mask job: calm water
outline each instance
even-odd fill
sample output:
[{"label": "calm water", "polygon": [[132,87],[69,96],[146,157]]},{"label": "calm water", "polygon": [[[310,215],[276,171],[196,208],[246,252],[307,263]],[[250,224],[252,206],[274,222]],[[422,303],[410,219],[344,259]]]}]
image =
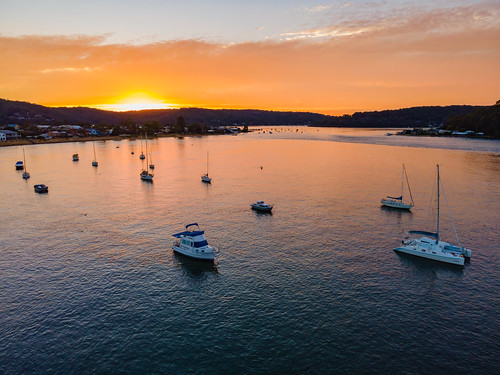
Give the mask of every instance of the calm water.
[{"label": "calm water", "polygon": [[[0,212],[0,374],[166,373],[171,374],[287,373],[332,373],[477,374],[500,373],[499,342],[500,142],[475,140],[387,137],[379,130],[278,128],[272,132],[230,136],[163,138],[149,143],[156,168],[153,185],[140,181],[140,142],[95,142],[99,167],[92,168],[92,142],[26,146],[27,167],[32,177],[26,183],[13,165],[22,158],[22,147],[0,148],[1,201]],[[462,243],[473,250],[472,260],[462,269],[398,255],[394,250],[408,229],[423,229],[432,224],[431,200],[436,164],[440,162],[445,191]],[[221,254],[215,265],[207,265],[172,254],[173,235],[190,222],[198,222]],[[406,165],[416,205],[412,213],[382,209],[378,203],[383,196],[400,192],[402,162]],[[250,202],[260,199],[276,204],[272,216],[250,211]],[[199,176],[205,172],[207,150],[210,154],[211,185],[202,184]],[[449,221],[443,218],[443,239],[455,241]],[[41,196],[32,192],[34,183],[48,184],[50,193]],[[80,153],[80,162],[71,162],[72,153]]]}]

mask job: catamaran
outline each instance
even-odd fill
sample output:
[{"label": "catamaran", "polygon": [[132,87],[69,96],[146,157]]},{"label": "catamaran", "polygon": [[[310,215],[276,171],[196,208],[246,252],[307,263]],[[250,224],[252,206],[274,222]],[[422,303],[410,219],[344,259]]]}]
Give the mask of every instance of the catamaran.
[{"label": "catamaran", "polygon": [[[402,177],[401,190],[401,197],[394,197],[388,196],[381,200],[381,204],[388,207],[402,209],[410,210],[414,205],[413,198],[411,192],[407,174],[403,163]],[[411,203],[404,203],[403,200],[404,186],[405,176],[409,192]]]},{"label": "catamaran", "polygon": [[98,167],[98,163],[96,159],[95,143],[94,141],[93,143],[94,159],[92,162],[92,166],[94,167]]},{"label": "catamaran", "polygon": [[30,176],[29,172],[27,172],[26,162],[25,157],[25,151],[23,147],[23,153],[24,167],[24,171],[22,175],[23,179],[27,179],[31,177]]},{"label": "catamaran", "polygon": [[410,234],[425,236],[418,239],[405,238],[402,242],[402,246],[395,248],[394,251],[451,264],[459,265],[463,266],[465,259],[471,257],[471,250],[463,247],[460,243],[453,220],[450,215],[451,220],[458,244],[457,246],[441,240],[439,232],[440,216],[440,186],[439,165],[437,165],[437,228],[436,232],[418,231],[409,231]]},{"label": "catamaran", "polygon": [[206,174],[202,175],[201,178],[202,182],[209,183],[211,183],[211,178],[210,178],[208,173],[209,159],[209,153],[207,150],[207,170]]}]

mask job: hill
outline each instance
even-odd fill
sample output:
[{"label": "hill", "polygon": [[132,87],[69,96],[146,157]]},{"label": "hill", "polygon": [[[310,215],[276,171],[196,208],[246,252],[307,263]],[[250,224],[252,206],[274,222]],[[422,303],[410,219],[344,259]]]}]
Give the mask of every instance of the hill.
[{"label": "hill", "polygon": [[500,100],[493,106],[477,108],[466,114],[458,115],[450,117],[446,122],[444,128],[449,130],[458,131],[464,131],[471,130],[477,133],[481,132],[493,138],[500,139]]},{"label": "hill", "polygon": [[[243,109],[244,110],[224,109],[217,110],[197,108],[189,108],[119,112],[106,111],[84,107],[62,107],[54,108],[23,102],[0,99],[0,124],[9,124],[30,125],[41,124],[58,125],[65,124],[86,125],[93,124],[111,127],[121,124],[126,121],[141,124],[154,121],[163,126],[169,124],[175,124],[178,118],[182,116],[187,124],[203,124],[209,126],[258,125],[306,125],[330,127],[415,127],[440,126],[446,123],[451,127],[465,127],[472,130],[476,128],[472,125],[464,125],[474,121],[475,116],[484,119],[493,116],[491,121],[498,121],[498,115],[490,114],[490,107],[469,106],[465,105],[415,107],[402,109],[365,112],[357,112],[351,115],[337,116],[331,116],[308,112],[286,112]],[[488,129],[485,133],[490,134],[492,127],[488,125],[481,128]]]}]

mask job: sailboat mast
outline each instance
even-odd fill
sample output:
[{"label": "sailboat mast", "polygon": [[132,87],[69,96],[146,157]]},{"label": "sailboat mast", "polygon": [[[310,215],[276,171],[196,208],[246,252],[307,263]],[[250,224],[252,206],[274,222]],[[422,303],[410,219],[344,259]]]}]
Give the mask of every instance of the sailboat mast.
[{"label": "sailboat mast", "polygon": [[401,197],[401,202],[403,202],[403,196],[404,188],[404,184],[405,168],[403,163],[402,172],[402,180]]},{"label": "sailboat mast", "polygon": [[24,167],[25,172],[27,171],[25,157],[25,151],[23,146],[23,153]]},{"label": "sailboat mast", "polygon": [[437,165],[437,230],[436,235],[437,233],[436,243],[438,243],[439,239],[439,227],[440,207],[440,182],[439,169],[439,165]]},{"label": "sailboat mast", "polygon": [[94,162],[96,159],[96,155],[95,146],[95,142],[93,142],[93,146],[94,156]]},{"label": "sailboat mast", "polygon": [[149,167],[148,151],[147,144],[147,132],[146,134],[146,171]]},{"label": "sailboat mast", "polygon": [[209,161],[209,151],[207,151],[207,175],[208,177],[208,173]]}]

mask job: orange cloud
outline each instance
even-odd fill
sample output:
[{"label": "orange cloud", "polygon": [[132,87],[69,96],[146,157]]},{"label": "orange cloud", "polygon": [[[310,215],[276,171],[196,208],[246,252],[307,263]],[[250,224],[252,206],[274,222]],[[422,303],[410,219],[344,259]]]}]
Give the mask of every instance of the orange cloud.
[{"label": "orange cloud", "polygon": [[326,27],[321,38],[232,44],[228,45],[194,40],[169,41],[143,45],[105,44],[107,36],[50,36],[0,37],[0,97],[49,105],[81,105],[96,106],[110,104],[129,93],[138,92],[147,93],[170,104],[217,108],[252,108],[282,110],[302,110],[329,113],[344,113],[359,110],[398,108],[417,105],[490,104],[498,100],[500,48],[499,41],[500,23],[494,15],[500,12],[500,5],[494,6],[483,8],[459,8],[452,12],[436,11],[405,18]]}]

